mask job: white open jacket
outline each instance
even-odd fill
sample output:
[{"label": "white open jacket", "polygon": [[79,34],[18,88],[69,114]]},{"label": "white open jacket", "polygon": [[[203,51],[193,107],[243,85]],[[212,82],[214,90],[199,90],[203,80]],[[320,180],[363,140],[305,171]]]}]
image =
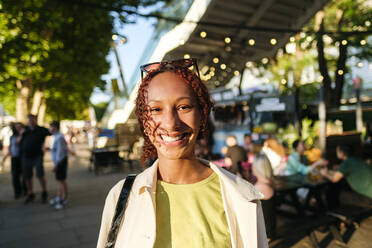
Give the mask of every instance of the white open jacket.
[{"label": "white open jacket", "polygon": [[[250,183],[209,162],[204,160],[199,160],[204,164],[209,166],[218,176],[220,181],[222,197],[230,233],[233,248],[264,248],[268,247],[264,222],[261,206],[259,199],[262,199],[263,195],[256,190]],[[129,197],[124,217],[117,238],[115,248],[149,248],[154,246],[156,235],[156,189],[158,162],[156,161],[152,166],[141,173],[136,177]],[[97,248],[104,248],[111,225],[112,219],[115,212],[116,204],[122,188],[124,180],[120,180],[110,191],[106,199],[98,241]]]}]

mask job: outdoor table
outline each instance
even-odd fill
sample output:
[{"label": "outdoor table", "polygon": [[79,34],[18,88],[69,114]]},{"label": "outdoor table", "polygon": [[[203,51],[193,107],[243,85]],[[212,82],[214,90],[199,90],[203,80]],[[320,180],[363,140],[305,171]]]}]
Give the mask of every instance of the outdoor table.
[{"label": "outdoor table", "polygon": [[92,159],[93,169],[96,175],[98,175],[100,170],[100,168],[111,166],[121,166],[123,161],[122,160],[119,156],[119,150],[115,147],[110,147],[106,148],[99,148],[92,150]]},{"label": "outdoor table", "polygon": [[[296,175],[282,176],[276,176],[273,181],[275,193],[279,203],[287,203],[295,208],[298,216],[304,216],[304,210],[309,210],[315,213],[318,213],[325,210],[325,205],[321,196],[324,189],[330,182],[319,176],[295,174]],[[305,203],[301,203],[297,194],[297,190],[300,188],[304,188],[309,189],[309,191],[304,202]],[[313,196],[316,200],[316,206],[315,208],[311,206],[310,201]]]}]

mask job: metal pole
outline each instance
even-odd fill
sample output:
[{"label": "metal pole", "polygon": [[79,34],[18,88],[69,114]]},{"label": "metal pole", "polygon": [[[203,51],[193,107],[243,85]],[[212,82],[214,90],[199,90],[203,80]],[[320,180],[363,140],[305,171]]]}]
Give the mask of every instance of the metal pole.
[{"label": "metal pole", "polygon": [[323,101],[319,103],[318,112],[319,110],[319,116],[320,126],[319,124],[320,130],[319,139],[320,143],[320,147],[323,152],[325,152],[326,148],[326,111],[325,102]]},{"label": "metal pole", "polygon": [[320,147],[323,153],[325,153],[326,149],[326,107],[324,99],[324,91],[323,84],[320,89],[320,100],[318,108],[319,124],[320,131],[319,136]]},{"label": "metal pole", "polygon": [[125,82],[124,77],[122,70],[121,64],[119,58],[118,52],[117,51],[116,44],[113,40],[113,42],[111,42],[111,46],[113,47],[114,52],[117,62],[119,70],[120,76],[122,81],[123,87],[123,92],[125,97],[128,98],[128,95]]},{"label": "metal pole", "polygon": [[357,132],[362,132],[363,126],[362,108],[362,106],[360,100],[360,89],[356,89],[357,104],[356,107],[356,122]]}]

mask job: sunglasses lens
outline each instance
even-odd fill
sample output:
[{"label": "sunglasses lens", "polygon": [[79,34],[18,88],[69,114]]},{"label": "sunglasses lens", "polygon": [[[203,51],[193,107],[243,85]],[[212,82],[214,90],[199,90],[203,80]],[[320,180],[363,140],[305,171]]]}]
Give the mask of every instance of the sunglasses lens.
[{"label": "sunglasses lens", "polygon": [[196,60],[194,59],[180,59],[182,60],[177,60],[169,62],[163,62],[153,63],[141,66],[141,68],[142,74],[141,72],[142,78],[147,74],[145,73],[147,73],[161,69],[163,67],[183,68],[187,68],[188,69],[196,72],[199,77],[199,72],[197,68]]},{"label": "sunglasses lens", "polygon": [[176,67],[182,68],[186,68],[192,66],[193,64],[193,60],[189,59],[184,59],[180,60],[172,61],[172,64]]},{"label": "sunglasses lens", "polygon": [[157,70],[161,67],[161,63],[152,63],[154,64],[149,64],[143,67],[143,71],[147,72],[151,72],[152,71]]}]

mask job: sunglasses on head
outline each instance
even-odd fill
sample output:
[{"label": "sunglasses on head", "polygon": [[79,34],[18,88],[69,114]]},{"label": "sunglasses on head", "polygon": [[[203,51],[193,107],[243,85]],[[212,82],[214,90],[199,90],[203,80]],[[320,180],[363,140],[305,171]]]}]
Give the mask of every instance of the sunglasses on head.
[{"label": "sunglasses on head", "polygon": [[190,58],[188,59],[183,59],[171,61],[168,61],[156,62],[143,65],[140,66],[141,73],[141,77],[142,81],[143,79],[147,74],[148,73],[150,73],[154,71],[158,71],[166,68],[175,69],[187,69],[194,70],[200,79],[200,76],[197,64],[197,59],[195,58]]}]

